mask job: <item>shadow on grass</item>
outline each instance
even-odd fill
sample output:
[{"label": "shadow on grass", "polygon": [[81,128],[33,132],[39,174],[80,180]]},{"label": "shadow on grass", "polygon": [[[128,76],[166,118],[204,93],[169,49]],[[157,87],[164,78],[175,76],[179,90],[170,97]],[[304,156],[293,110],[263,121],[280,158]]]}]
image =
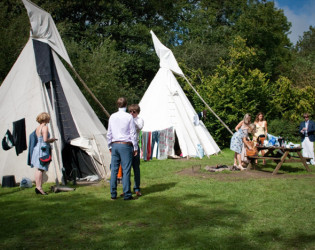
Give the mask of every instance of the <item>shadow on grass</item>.
[{"label": "shadow on grass", "polygon": [[171,182],[169,183],[153,184],[153,185],[146,187],[142,188],[141,191],[144,194],[151,194],[157,192],[162,192],[170,189],[174,187],[175,187],[176,183],[175,182]]},{"label": "shadow on grass", "polygon": [[[252,219],[248,213],[240,211],[235,204],[225,202],[206,193],[188,194],[180,194],[173,189],[177,183],[172,182],[151,185],[142,189],[146,195],[135,201],[125,201],[121,199],[110,201],[108,186],[85,187],[70,193],[49,194],[48,196],[36,196],[30,191],[20,195],[14,199],[1,199],[0,204],[1,208],[0,212],[1,224],[5,226],[5,230],[0,230],[0,247],[4,249],[21,248],[25,249],[40,248],[54,249],[58,248],[75,249],[141,249],[145,248],[158,249],[236,249],[253,249],[262,248],[259,244],[271,239],[275,232],[253,235],[249,239],[241,234],[242,227]],[[296,240],[305,238],[311,243],[314,239],[301,234],[299,239],[285,239],[293,245]],[[274,239],[282,244],[288,244],[279,236]],[[284,233],[278,230],[277,235]]]},{"label": "shadow on grass", "polygon": [[[208,198],[202,195],[194,196],[190,195],[182,195],[166,196],[165,193],[176,185],[175,181],[153,185],[143,189],[147,195],[135,201],[125,201],[121,199],[114,201],[109,200],[108,193],[99,187],[89,190],[94,192],[81,193],[77,192],[52,194],[45,197],[39,197],[30,192],[13,201],[9,202],[2,199],[0,203],[1,209],[0,213],[2,225],[6,225],[6,229],[0,232],[1,238],[0,245],[2,249],[22,248],[27,249],[36,247],[47,248],[53,248],[57,246],[61,248],[90,248],[95,249],[109,248],[113,249],[122,248],[133,249],[148,248],[192,248],[196,247],[208,248],[212,230],[219,228],[234,229],[239,227],[249,218],[244,214],[219,202],[219,207],[214,206],[205,205],[199,206],[198,201]],[[212,240],[216,245],[226,237],[222,235]]]},{"label": "shadow on grass", "polygon": [[0,198],[2,196],[13,194],[17,192],[19,192],[25,190],[19,187],[4,187],[6,188],[1,188],[2,190],[0,194]]},{"label": "shadow on grass", "polygon": [[305,245],[313,245],[311,244],[315,242],[315,234],[303,234],[299,233],[295,235],[290,238],[283,236],[283,232],[278,228],[274,229],[265,231],[257,231],[254,233],[256,237],[256,238],[260,243],[261,244],[268,242],[272,243],[273,242],[280,242],[284,249],[285,248],[301,249],[302,248],[301,243]]},{"label": "shadow on grass", "polygon": [[[287,165],[290,163],[284,163],[279,170],[278,174],[291,173],[309,173],[306,169],[302,163],[301,164],[300,162],[298,166],[291,165]],[[255,165],[255,170],[261,171],[264,172],[268,172],[272,173],[275,169],[277,165],[276,163],[267,163],[266,165],[262,165],[262,164]]]}]

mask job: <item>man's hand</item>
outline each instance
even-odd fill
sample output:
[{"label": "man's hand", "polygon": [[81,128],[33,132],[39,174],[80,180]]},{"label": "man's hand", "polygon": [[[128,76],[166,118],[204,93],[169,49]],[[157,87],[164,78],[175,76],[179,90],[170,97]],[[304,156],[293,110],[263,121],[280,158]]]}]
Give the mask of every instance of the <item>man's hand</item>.
[{"label": "man's hand", "polygon": [[133,154],[135,156],[137,156],[138,152],[136,149]]}]

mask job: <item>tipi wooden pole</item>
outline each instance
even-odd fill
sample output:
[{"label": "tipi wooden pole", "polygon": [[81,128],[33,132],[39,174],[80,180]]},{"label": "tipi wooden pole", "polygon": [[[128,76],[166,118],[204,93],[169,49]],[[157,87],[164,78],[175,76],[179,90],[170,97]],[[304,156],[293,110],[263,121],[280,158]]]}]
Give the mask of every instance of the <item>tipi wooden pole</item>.
[{"label": "tipi wooden pole", "polygon": [[186,77],[187,76],[183,76],[184,78],[187,82],[197,95],[202,101],[206,106],[215,116],[222,124],[233,136],[233,133],[230,129],[221,119],[210,107],[199,94],[189,81]]},{"label": "tipi wooden pole", "polygon": [[[59,154],[57,153],[58,149],[57,143],[56,141],[53,143],[55,147],[55,150],[52,150],[52,154],[54,154],[54,158],[57,159],[57,160],[53,162],[54,166],[55,174],[55,181],[56,185],[59,185],[57,170],[56,168],[58,167],[60,171],[61,165],[59,157]],[[43,103],[47,113],[52,117],[49,106],[45,89],[45,84],[43,83],[42,82],[41,86],[43,101]],[[55,137],[54,128],[52,123],[54,122],[52,120],[49,124],[50,129],[53,138]],[[55,115],[55,113],[53,118],[56,119]],[[51,87],[51,89],[53,93],[53,89]],[[56,163],[57,161],[57,165]],[[50,83],[51,85],[51,82]],[[54,113],[54,110],[53,111]]]},{"label": "tipi wooden pole", "polygon": [[99,101],[93,93],[89,88],[87,85],[76,71],[71,65],[69,65],[70,67],[73,71],[77,77],[84,87],[89,93],[95,101],[100,107],[105,114],[109,119],[110,115],[108,112]]},{"label": "tipi wooden pole", "polygon": [[[62,175],[65,171],[62,160],[62,152],[61,154],[62,145],[61,147],[62,142],[61,138],[58,139],[60,139],[59,143],[60,147],[58,150],[58,142],[56,141],[53,142],[54,145],[56,150],[54,150],[56,154],[58,160],[59,166],[59,170],[62,169]],[[54,115],[54,119],[56,123],[57,121],[56,111],[55,100],[55,95],[54,88],[52,82],[53,81],[50,81],[50,85],[52,101],[52,112]],[[50,123],[50,124],[52,131],[52,137],[55,138],[55,134],[53,124],[53,122]],[[66,175],[65,177],[64,175],[64,180],[61,181],[65,182]],[[59,182],[56,181],[56,185],[59,185]],[[62,162],[62,166],[61,164]],[[64,182],[63,184],[65,184]]]}]

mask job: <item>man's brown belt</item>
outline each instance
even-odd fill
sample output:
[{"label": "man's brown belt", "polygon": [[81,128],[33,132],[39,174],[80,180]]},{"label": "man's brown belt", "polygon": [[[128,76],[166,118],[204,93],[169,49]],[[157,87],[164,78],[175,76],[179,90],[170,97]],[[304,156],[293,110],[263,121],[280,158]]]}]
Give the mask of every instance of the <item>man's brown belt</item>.
[{"label": "man's brown belt", "polygon": [[131,146],[132,146],[132,143],[130,142],[118,141],[113,142],[111,143],[123,144],[127,144]]}]

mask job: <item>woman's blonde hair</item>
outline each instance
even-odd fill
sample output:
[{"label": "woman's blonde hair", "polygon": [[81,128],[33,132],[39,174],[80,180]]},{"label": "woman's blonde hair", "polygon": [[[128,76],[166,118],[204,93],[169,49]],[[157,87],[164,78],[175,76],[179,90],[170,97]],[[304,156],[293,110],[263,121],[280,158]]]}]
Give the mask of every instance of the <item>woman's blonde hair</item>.
[{"label": "woman's blonde hair", "polygon": [[255,133],[256,129],[256,125],[253,123],[252,123],[247,127],[249,127],[248,130],[248,132],[252,134]]},{"label": "woman's blonde hair", "polygon": [[248,112],[247,115],[246,113],[243,119],[243,122],[247,125],[249,125],[251,121],[251,116]]},{"label": "woman's blonde hair", "polygon": [[36,121],[40,124],[47,122],[51,121],[50,120],[50,115],[48,113],[44,112],[41,113],[37,116]]}]

